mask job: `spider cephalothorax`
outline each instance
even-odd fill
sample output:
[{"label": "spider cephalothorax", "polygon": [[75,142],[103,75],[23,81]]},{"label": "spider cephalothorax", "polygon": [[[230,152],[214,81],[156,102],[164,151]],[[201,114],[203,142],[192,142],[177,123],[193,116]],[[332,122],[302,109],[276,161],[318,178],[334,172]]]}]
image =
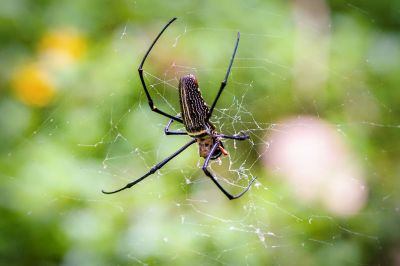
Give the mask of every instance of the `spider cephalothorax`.
[{"label": "spider cephalothorax", "polygon": [[228,155],[228,153],[224,148],[222,141],[217,138],[213,138],[212,136],[208,135],[206,135],[206,136],[198,138],[197,140],[199,147],[199,155],[204,158],[206,158],[210,155],[212,148],[216,142],[218,145],[214,152],[211,155],[210,160],[214,160],[218,158],[223,154],[224,155]]},{"label": "spider cephalothorax", "polygon": [[[170,119],[164,130],[166,135],[188,135],[192,139],[171,155],[151,168],[145,175],[129,183],[125,186],[117,190],[109,192],[102,191],[106,194],[110,194],[118,192],[131,187],[138,183],[161,168],[180,153],[193,144],[197,142],[199,146],[199,155],[205,159],[202,169],[204,172],[229,199],[235,199],[240,197],[248,190],[255,179],[253,179],[243,191],[237,195],[233,195],[226,191],[215,177],[208,169],[209,162],[218,158],[223,154],[227,156],[228,152],[223,148],[222,139],[244,140],[249,139],[248,135],[243,133],[231,136],[217,133],[214,126],[210,121],[214,109],[223,90],[226,85],[240,39],[240,35],[238,32],[236,43],[225,78],[221,83],[219,90],[210,108],[209,109],[201,94],[198,82],[195,76],[191,74],[181,77],[179,83],[179,96],[181,111],[181,115],[174,116],[156,108],[148,90],[143,75],[143,65],[153,47],[165,30],[177,18],[173,18],[168,22],[157,36],[144,56],[138,69],[140,79],[151,110]],[[169,129],[173,121],[181,122],[185,127],[186,132],[178,131],[170,131]]]}]

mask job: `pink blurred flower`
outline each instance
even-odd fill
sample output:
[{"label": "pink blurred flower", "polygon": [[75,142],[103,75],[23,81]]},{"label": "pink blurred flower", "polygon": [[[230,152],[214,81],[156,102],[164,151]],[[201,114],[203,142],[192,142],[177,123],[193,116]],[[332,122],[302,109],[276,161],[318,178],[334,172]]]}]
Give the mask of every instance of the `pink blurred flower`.
[{"label": "pink blurred flower", "polygon": [[333,126],[319,119],[311,117],[297,117],[279,123],[279,130],[274,131],[268,138],[270,145],[264,160],[267,166],[277,171],[291,188],[294,192],[296,197],[306,203],[321,203],[324,208],[335,215],[346,216],[357,213],[364,205],[367,199],[367,189],[363,178],[362,169],[351,153],[343,138]]}]

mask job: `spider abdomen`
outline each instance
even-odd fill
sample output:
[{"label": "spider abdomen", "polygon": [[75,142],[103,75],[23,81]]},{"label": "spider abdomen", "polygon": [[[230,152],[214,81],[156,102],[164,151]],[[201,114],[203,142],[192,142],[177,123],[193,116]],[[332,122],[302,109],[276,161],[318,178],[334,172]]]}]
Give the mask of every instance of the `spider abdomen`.
[{"label": "spider abdomen", "polygon": [[207,116],[209,111],[208,107],[203,98],[200,91],[197,80],[195,76],[191,74],[181,77],[179,84],[179,93],[181,112],[182,119],[185,127],[187,131],[190,136],[198,136],[206,133],[207,129],[211,129],[212,125],[207,121]]}]

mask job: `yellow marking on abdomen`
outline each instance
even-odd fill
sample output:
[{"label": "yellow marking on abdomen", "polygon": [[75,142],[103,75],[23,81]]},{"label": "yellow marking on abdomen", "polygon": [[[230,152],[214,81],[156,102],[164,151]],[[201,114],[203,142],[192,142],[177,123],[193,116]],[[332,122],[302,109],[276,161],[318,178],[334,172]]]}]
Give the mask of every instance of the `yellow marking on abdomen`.
[{"label": "yellow marking on abdomen", "polygon": [[194,132],[188,132],[189,137],[190,136],[194,136],[192,137],[198,136],[203,134],[207,134],[207,130],[200,130],[202,131]]}]

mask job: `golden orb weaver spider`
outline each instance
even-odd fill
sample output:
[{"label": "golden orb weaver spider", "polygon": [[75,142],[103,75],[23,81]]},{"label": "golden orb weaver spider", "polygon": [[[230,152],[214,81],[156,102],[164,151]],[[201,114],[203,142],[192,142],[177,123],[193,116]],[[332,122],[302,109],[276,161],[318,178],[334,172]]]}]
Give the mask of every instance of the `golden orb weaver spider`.
[{"label": "golden orb weaver spider", "polygon": [[[174,153],[151,168],[148,172],[141,177],[116,190],[108,192],[103,190],[103,194],[111,194],[119,192],[133,186],[154,173],[183,151],[193,144],[197,142],[199,146],[199,155],[205,159],[202,170],[230,200],[239,198],[248,191],[255,179],[255,177],[242,192],[237,195],[233,195],[226,191],[214,176],[208,169],[209,162],[218,158],[223,154],[227,156],[228,152],[223,148],[222,139],[230,139],[242,141],[249,139],[249,135],[242,132],[238,135],[229,136],[216,132],[215,127],[210,121],[211,116],[221,94],[226,85],[240,39],[240,33],[238,32],[236,42],[229,66],[224,79],[221,83],[219,90],[210,108],[209,109],[201,94],[197,80],[195,76],[191,74],[181,77],[179,83],[179,95],[181,114],[180,116],[172,116],[157,108],[154,104],[146,85],[143,74],[143,66],[147,58],[153,47],[163,33],[176,18],[173,18],[166,24],[157,36],[145,54],[138,69],[140,79],[151,110],[166,117],[170,118],[164,130],[165,135],[189,135],[192,139]],[[185,126],[187,132],[171,131],[169,129],[173,121],[181,123]]]}]

